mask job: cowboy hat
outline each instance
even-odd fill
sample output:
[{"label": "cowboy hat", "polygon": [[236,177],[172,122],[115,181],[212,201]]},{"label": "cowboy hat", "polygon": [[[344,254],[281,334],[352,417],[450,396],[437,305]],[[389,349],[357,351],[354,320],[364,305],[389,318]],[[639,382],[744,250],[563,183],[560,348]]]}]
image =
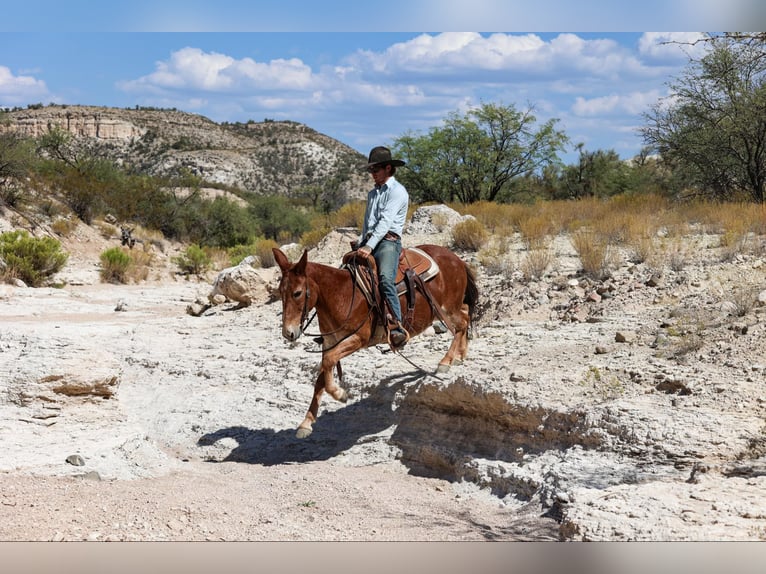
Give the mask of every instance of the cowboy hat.
[{"label": "cowboy hat", "polygon": [[397,167],[405,165],[404,161],[396,159],[397,160],[392,159],[390,150],[387,147],[379,146],[372,149],[370,152],[367,165],[362,165],[363,168],[369,168],[376,165],[383,164],[390,164]]}]

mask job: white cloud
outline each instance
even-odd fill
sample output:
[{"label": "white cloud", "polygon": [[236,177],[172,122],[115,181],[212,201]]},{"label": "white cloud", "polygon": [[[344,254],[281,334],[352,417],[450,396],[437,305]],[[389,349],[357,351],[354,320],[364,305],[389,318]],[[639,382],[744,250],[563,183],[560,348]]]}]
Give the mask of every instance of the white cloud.
[{"label": "white cloud", "polygon": [[638,43],[639,53],[644,57],[660,61],[686,61],[690,57],[700,58],[708,48],[706,42],[700,42],[704,35],[698,32],[647,32],[642,35]]},{"label": "white cloud", "polygon": [[580,77],[585,73],[600,77],[615,77],[620,74],[645,75],[652,73],[629,49],[620,45],[613,39],[585,39],[570,33],[560,34],[545,42],[538,34],[512,34],[498,33],[485,36],[472,32],[447,32],[436,35],[422,34],[408,41],[395,44],[382,52],[360,51],[349,57],[346,63],[363,74],[369,73],[393,76],[400,74],[428,74],[435,78],[467,76],[508,81],[508,73],[517,73],[531,79],[549,79],[555,76],[560,80],[565,76]]},{"label": "white cloud", "polygon": [[183,90],[190,89],[208,92],[236,92],[252,90],[270,90],[283,89],[298,90],[311,89],[315,79],[310,68],[299,59],[276,59],[266,63],[260,63],[250,58],[238,60],[226,55],[215,53],[208,53],[196,48],[186,47],[171,54],[170,60],[157,62],[155,72],[137,79],[120,83],[120,87],[129,91]]},{"label": "white cloud", "polygon": [[577,97],[572,107],[572,111],[575,115],[591,117],[618,114],[626,114],[637,115],[647,111],[663,95],[657,90],[652,90],[645,92],[632,92],[624,94],[613,93],[608,95],[588,99],[583,97]]},{"label": "white cloud", "polygon": [[0,66],[0,106],[11,106],[27,104],[45,99],[52,99],[50,94],[44,81],[35,78],[31,76],[15,76],[8,67]]}]

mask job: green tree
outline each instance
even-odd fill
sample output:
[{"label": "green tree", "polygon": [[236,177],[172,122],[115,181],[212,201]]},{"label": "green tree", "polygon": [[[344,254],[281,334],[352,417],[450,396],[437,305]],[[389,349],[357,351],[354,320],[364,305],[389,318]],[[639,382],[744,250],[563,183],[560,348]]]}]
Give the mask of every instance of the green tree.
[{"label": "green tree", "polygon": [[699,59],[691,59],[687,67],[671,85],[672,95],[656,104],[645,116],[646,125],[641,129],[645,142],[656,149],[670,168],[679,173],[694,186],[698,194],[718,199],[729,199],[743,195],[757,202],[764,202],[766,198],[766,61],[764,57],[765,37],[726,35],[708,38],[710,50]]},{"label": "green tree", "polygon": [[16,207],[23,194],[20,182],[30,171],[34,163],[32,150],[28,139],[23,138],[14,132],[1,132],[0,137],[0,202],[12,207]]},{"label": "green tree", "polygon": [[265,237],[275,240],[279,240],[281,235],[286,235],[292,237],[298,237],[311,227],[308,217],[303,213],[290,205],[289,200],[282,196],[268,195],[253,198],[248,210],[260,228]]},{"label": "green tree", "polygon": [[578,163],[565,167],[562,173],[561,190],[563,197],[577,199],[588,197],[605,197],[625,192],[628,184],[628,175],[631,168],[619,158],[618,154],[613,150],[598,150],[591,152],[584,149],[584,143],[576,146],[579,152]]},{"label": "green tree", "polygon": [[406,134],[396,140],[392,146],[393,153],[407,162],[408,168],[399,176],[416,201],[456,201],[471,203],[481,200],[506,200],[519,191],[513,185],[515,179],[541,170],[548,165],[559,161],[558,152],[563,150],[568,140],[564,133],[556,129],[557,119],[552,119],[539,126],[532,107],[519,112],[513,105],[484,104],[462,116],[455,111],[447,117],[443,126],[432,128],[427,135]]},{"label": "green tree", "polygon": [[219,197],[205,205],[202,221],[203,224],[196,235],[200,245],[229,248],[239,244],[249,244],[259,232],[258,227],[246,209],[226,199]]}]

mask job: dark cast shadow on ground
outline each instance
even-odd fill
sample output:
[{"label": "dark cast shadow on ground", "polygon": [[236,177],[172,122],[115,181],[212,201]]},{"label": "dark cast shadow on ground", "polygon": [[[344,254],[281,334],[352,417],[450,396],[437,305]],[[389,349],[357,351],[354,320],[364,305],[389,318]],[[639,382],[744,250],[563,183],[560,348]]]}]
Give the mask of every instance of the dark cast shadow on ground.
[{"label": "dark cast shadow on ground", "polygon": [[417,370],[382,379],[379,385],[371,390],[367,395],[357,400],[351,398],[348,404],[331,412],[321,410],[312,434],[303,440],[295,436],[296,428],[277,430],[272,428],[252,429],[242,426],[227,427],[201,436],[197,442],[197,446],[209,446],[225,438],[234,439],[238,444],[226,457],[212,462],[242,462],[250,464],[273,465],[328,460],[356,445],[365,437],[379,433],[397,422],[397,412],[391,407],[398,392],[410,392],[429,377],[427,373]]}]

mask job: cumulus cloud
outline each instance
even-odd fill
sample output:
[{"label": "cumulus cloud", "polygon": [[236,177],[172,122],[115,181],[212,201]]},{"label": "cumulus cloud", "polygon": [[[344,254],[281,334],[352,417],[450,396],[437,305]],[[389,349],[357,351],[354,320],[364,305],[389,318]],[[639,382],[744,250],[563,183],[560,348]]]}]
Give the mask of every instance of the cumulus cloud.
[{"label": "cumulus cloud", "polygon": [[31,76],[21,75],[15,76],[8,67],[0,66],[0,106],[12,106],[26,104],[44,99],[52,99],[45,82],[37,79]]},{"label": "cumulus cloud", "polygon": [[642,57],[660,61],[684,61],[691,57],[700,58],[707,49],[706,42],[700,42],[704,35],[698,32],[647,32],[642,35],[638,44],[638,50]]},{"label": "cumulus cloud", "polygon": [[612,39],[585,39],[575,34],[567,33],[560,34],[546,41],[536,34],[517,34],[497,33],[485,36],[474,32],[447,32],[435,35],[423,34],[408,41],[394,44],[382,52],[358,51],[347,59],[348,65],[359,70],[392,76],[399,74],[428,74],[436,78],[443,76],[453,77],[482,75],[507,80],[507,73],[518,73],[533,79],[548,79],[553,76],[591,74],[602,77],[614,76],[621,73],[647,74],[645,67],[635,55]]},{"label": "cumulus cloud", "polygon": [[128,91],[189,90],[187,89],[209,92],[238,92],[250,90],[276,90],[283,89],[300,90],[311,89],[316,80],[310,68],[299,59],[276,59],[266,63],[258,62],[250,58],[236,59],[230,56],[213,52],[207,53],[197,48],[186,47],[171,54],[170,60],[157,62],[153,73],[134,80],[122,82],[119,87]]},{"label": "cumulus cloud", "polygon": [[634,92],[623,94],[614,94],[592,98],[577,97],[572,107],[572,111],[576,116],[591,117],[618,114],[626,114],[636,115],[645,112],[662,97],[658,89],[645,92]]}]

